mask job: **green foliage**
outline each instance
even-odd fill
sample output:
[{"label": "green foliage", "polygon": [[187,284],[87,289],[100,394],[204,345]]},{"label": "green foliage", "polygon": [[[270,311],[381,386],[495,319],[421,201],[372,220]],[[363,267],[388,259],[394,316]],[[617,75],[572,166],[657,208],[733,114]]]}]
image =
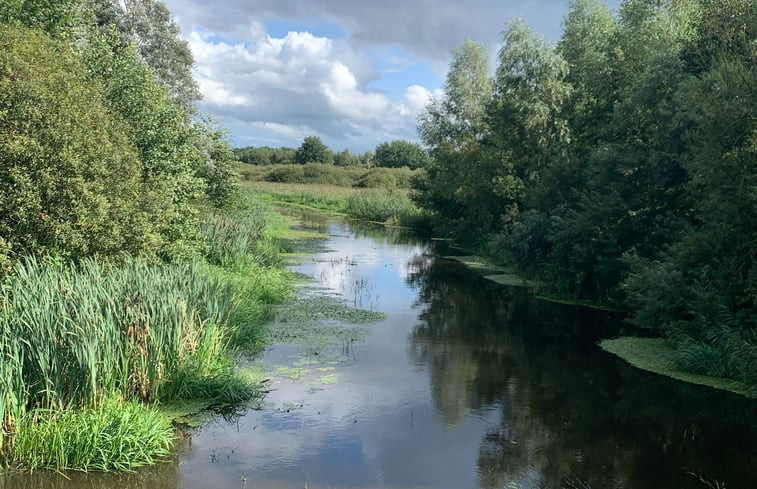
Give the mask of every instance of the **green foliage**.
[{"label": "green foliage", "polygon": [[275,168],[267,172],[264,177],[265,181],[288,183],[306,183],[305,173],[302,165],[287,165]]},{"label": "green foliage", "polygon": [[297,150],[294,156],[294,162],[299,164],[314,163],[318,163],[329,164],[333,163],[333,155],[326,145],[322,142],[320,138],[316,136],[309,136],[304,139],[302,144]]},{"label": "green foliage", "polygon": [[213,206],[217,208],[229,208],[239,203],[240,198],[239,181],[234,155],[228,142],[224,131],[209,123],[197,123],[194,127],[195,131],[193,143],[197,153],[195,168],[195,176],[199,177],[205,184],[205,194]]},{"label": "green foliage", "polygon": [[428,155],[420,145],[401,140],[394,140],[394,141],[382,143],[376,147],[374,161],[375,166],[389,168],[397,168],[406,167],[411,169],[415,169],[423,167],[427,165],[429,159]]},{"label": "green foliage", "polygon": [[482,49],[468,42],[456,52],[447,79],[444,99],[431,101],[419,119],[419,131],[434,160],[414,181],[414,201],[434,215],[436,231],[479,246],[552,289],[549,293],[624,305],[633,312],[633,322],[659,331],[677,348],[676,365],[691,371],[737,379],[751,386],[757,385],[755,264],[757,199],[755,189],[757,78],[757,12],[747,0],[624,1],[617,19],[597,0],[574,0],[564,23],[564,32],[556,51],[519,21],[506,26],[492,90],[485,90],[487,76]]},{"label": "green foliage", "polygon": [[174,439],[174,430],[169,420],[156,409],[139,403],[109,400],[96,408],[56,410],[38,410],[23,417],[18,426],[18,434],[11,448],[7,462],[12,466],[18,466],[28,469],[126,471],[152,464],[169,455]]},{"label": "green foliage", "polygon": [[357,165],[361,164],[360,157],[357,155],[350,152],[348,148],[343,150],[344,151],[334,154],[334,165],[339,166],[350,166]]},{"label": "green foliage", "polygon": [[397,187],[397,180],[392,173],[383,168],[376,168],[366,173],[355,182],[355,187],[370,188],[378,188],[391,189]]},{"label": "green foliage", "polygon": [[422,208],[435,213],[437,233],[463,235],[462,228],[466,226],[476,238],[481,236],[482,219],[473,217],[482,208],[470,201],[486,183],[485,179],[479,178],[482,158],[480,142],[489,129],[485,120],[485,111],[492,97],[492,81],[488,71],[489,56],[484,45],[467,40],[462,46],[454,51],[453,58],[445,83],[445,97],[430,101],[419,117],[419,133],[424,143],[430,150],[432,160],[427,166],[413,181],[412,185],[415,190],[414,201]]},{"label": "green foliage", "polygon": [[234,154],[239,161],[254,165],[269,165],[276,164],[293,163],[296,151],[296,149],[284,147],[274,148],[264,146],[262,147],[245,147],[233,149]]},{"label": "green foliage", "polygon": [[150,218],[156,217],[145,204],[152,192],[141,179],[142,166],[134,147],[127,136],[129,129],[107,110],[107,96],[97,83],[91,83],[84,74],[86,70],[76,55],[65,44],[53,41],[40,33],[4,26],[0,26],[0,187],[0,234],[3,238],[3,255],[17,257],[32,254],[58,253],[65,257],[76,258],[95,254],[114,255],[125,252],[150,255],[156,252],[158,235]]},{"label": "green foliage", "polygon": [[[196,253],[200,244],[194,202],[204,192],[205,184],[196,174],[199,159],[196,144],[196,129],[187,123],[187,112],[168,97],[167,89],[156,80],[153,71],[142,63],[132,45],[123,45],[117,33],[110,32],[103,34],[94,33],[84,56],[93,83],[102,84],[105,88],[107,106],[129,126],[130,130],[126,132],[142,163],[142,181],[150,191],[144,198],[143,204],[160,236],[160,256],[165,259],[184,258]],[[211,133],[208,137],[212,142],[214,137]]]},{"label": "green foliage", "polygon": [[0,6],[0,23],[16,26],[23,26],[41,30],[56,38],[67,39],[72,37],[76,29],[81,27],[88,20],[84,10],[88,0],[70,0],[66,1],[54,0],[6,0]]},{"label": "green foliage", "polygon": [[333,165],[315,164],[308,164],[304,165],[278,165],[258,170],[249,168],[243,170],[246,174],[246,179],[253,180],[263,180],[271,182],[286,183],[321,184],[348,187],[364,187],[371,188],[380,187],[389,189],[394,188],[409,188],[413,177],[417,174],[417,170],[411,170],[407,167],[395,168],[366,168],[354,165],[343,167]]},{"label": "green foliage", "polygon": [[187,41],[183,40],[178,26],[171,17],[171,13],[163,2],[154,0],[94,0],[96,14],[101,28],[116,27],[125,41],[138,47],[139,56],[153,71],[159,82],[167,88],[169,97],[187,110],[193,110],[193,103],[201,98],[198,86],[191,73],[194,60]]}]

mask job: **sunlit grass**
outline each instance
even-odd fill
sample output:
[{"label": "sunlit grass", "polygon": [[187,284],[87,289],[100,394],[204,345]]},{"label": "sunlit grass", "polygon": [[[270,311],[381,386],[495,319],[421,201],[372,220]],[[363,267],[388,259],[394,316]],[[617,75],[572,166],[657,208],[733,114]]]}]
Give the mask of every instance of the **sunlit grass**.
[{"label": "sunlit grass", "polygon": [[37,410],[21,419],[18,428],[18,434],[14,439],[10,459],[6,461],[13,467],[17,466],[29,470],[48,468],[56,470],[66,469],[81,470],[124,471],[151,464],[170,453],[174,440],[174,431],[169,419],[158,410],[137,402],[124,402],[116,400],[109,400],[94,408],[52,410]]},{"label": "sunlit grass", "polygon": [[[183,263],[155,264],[124,256],[118,263],[91,259],[75,263],[31,258],[17,263],[4,284],[0,301],[0,418],[1,429],[0,462],[21,468],[122,470],[149,463],[165,455],[171,442],[152,443],[159,416],[145,406],[156,402],[190,406],[229,405],[258,397],[257,383],[236,371],[229,352],[256,350],[264,340],[262,323],[272,316],[273,307],[292,295],[292,273],[272,264],[279,263],[277,245],[268,234],[277,221],[262,207],[250,204],[237,215],[208,215],[202,228],[207,247],[207,257]],[[77,438],[86,423],[105,427],[100,438]],[[141,425],[131,431],[120,425],[122,418]],[[112,451],[127,446],[141,447],[141,451]],[[163,416],[163,424],[170,426],[169,416]]]}]

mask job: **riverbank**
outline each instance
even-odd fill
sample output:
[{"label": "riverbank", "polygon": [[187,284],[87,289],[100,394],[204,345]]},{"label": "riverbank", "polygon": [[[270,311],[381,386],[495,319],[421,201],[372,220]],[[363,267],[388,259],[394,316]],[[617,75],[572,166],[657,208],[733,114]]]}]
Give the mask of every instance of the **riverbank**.
[{"label": "riverbank", "polygon": [[282,220],[251,199],[239,212],[206,215],[201,228],[207,246],[203,256],[182,263],[156,264],[125,256],[116,262],[91,259],[72,264],[53,259],[20,261],[3,284],[0,306],[0,375],[2,435],[0,454],[3,468],[19,470],[128,470],[151,463],[169,454],[174,442],[173,419],[207,407],[249,402],[259,395],[257,384],[236,370],[230,352],[255,352],[264,342],[263,323],[272,317],[274,306],[291,297],[293,277],[282,265],[278,244],[288,231]]},{"label": "riverbank", "polygon": [[753,399],[757,399],[757,393],[746,385],[740,382],[730,379],[697,374],[685,371],[679,368],[676,362],[676,351],[663,338],[648,338],[623,337],[619,338],[602,340],[599,344],[602,349],[624,360],[636,368],[675,379],[684,382],[732,392]]}]

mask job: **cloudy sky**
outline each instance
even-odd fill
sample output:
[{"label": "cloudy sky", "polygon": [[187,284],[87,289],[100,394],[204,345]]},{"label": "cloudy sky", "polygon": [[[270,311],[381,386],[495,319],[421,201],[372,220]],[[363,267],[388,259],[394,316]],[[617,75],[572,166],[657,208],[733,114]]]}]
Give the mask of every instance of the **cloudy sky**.
[{"label": "cloudy sky", "polygon": [[[164,0],[174,15],[196,58],[195,74],[204,97],[199,109],[228,129],[234,146],[299,146],[305,136],[316,135],[337,152],[345,148],[359,153],[374,148],[378,143],[395,139],[416,140],[416,115],[431,96],[440,94],[452,50],[468,37],[489,46],[493,55],[498,48],[500,32],[507,21],[520,17],[552,42],[559,38],[568,0],[241,0]],[[602,0],[613,9],[620,0]]]}]

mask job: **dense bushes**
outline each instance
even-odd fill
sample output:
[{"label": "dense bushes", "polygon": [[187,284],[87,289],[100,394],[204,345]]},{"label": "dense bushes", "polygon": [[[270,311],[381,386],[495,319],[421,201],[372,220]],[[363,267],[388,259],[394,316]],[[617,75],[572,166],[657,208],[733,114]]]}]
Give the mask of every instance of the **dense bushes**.
[{"label": "dense bushes", "polygon": [[756,387],[757,345],[757,296],[754,285],[757,274],[757,199],[754,193],[757,155],[757,45],[757,16],[749,0],[688,0],[677,2],[623,1],[617,18],[596,0],[575,0],[565,20],[564,33],[556,48],[532,33],[522,22],[507,24],[495,74],[491,77],[485,47],[469,41],[455,52],[442,99],[432,101],[421,115],[419,130],[434,159],[414,182],[416,203],[434,214],[438,232],[446,231],[469,244],[486,247],[492,255],[537,278],[558,293],[627,306],[635,323],[658,331],[677,347],[680,366],[697,372],[732,377]]},{"label": "dense bushes", "polygon": [[0,24],[0,235],[3,239],[5,255],[15,258],[29,254],[55,253],[74,258],[98,254],[111,256],[119,253],[154,254],[159,246],[159,235],[152,221],[148,203],[157,199],[152,189],[143,183],[140,157],[126,135],[130,133],[128,126],[108,111],[105,92],[86,78],[86,68],[66,44],[54,41],[43,34]]},{"label": "dense bushes", "polygon": [[413,177],[418,172],[407,168],[364,168],[356,166],[339,167],[325,164],[308,164],[304,165],[276,165],[265,168],[254,168],[246,167],[241,170],[247,180],[262,180],[281,183],[297,183],[320,184],[350,187],[377,188],[409,188]]}]

